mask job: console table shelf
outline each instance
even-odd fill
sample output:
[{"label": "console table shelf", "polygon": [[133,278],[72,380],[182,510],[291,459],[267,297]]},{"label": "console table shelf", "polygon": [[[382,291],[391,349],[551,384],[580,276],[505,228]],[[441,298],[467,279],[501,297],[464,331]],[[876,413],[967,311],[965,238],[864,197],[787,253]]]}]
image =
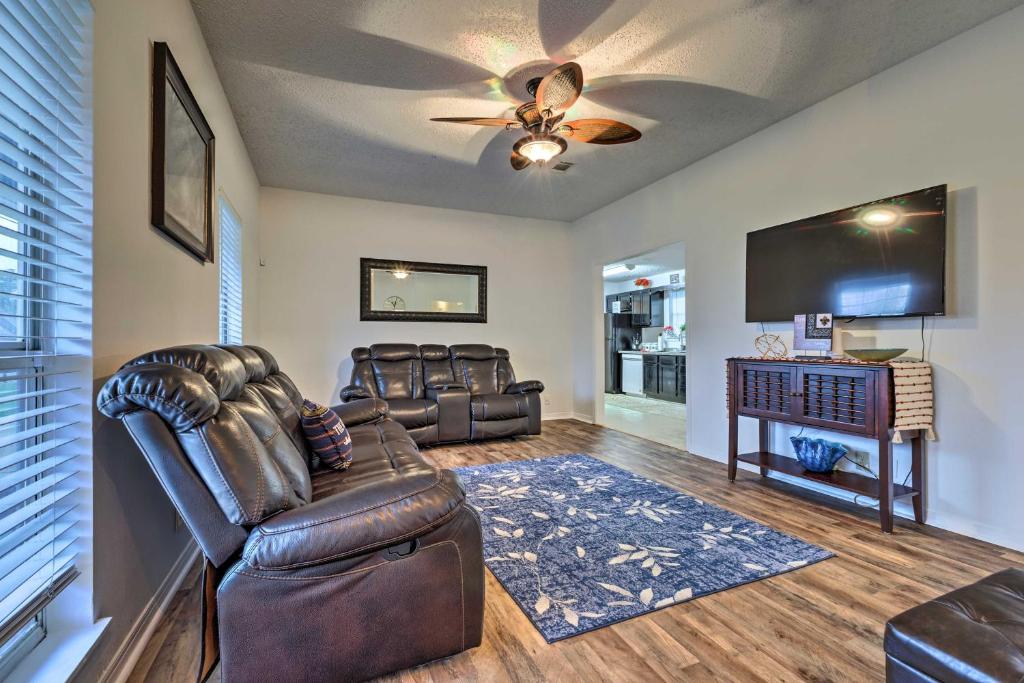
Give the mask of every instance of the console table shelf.
[{"label": "console table shelf", "polygon": [[[891,432],[894,414],[893,371],[888,365],[788,359],[767,360],[732,358],[727,360],[728,376],[729,447],[728,476],[734,482],[739,461],[756,466],[763,477],[772,471],[832,486],[853,493],[878,499],[881,530],[888,533],[892,531],[893,503],[896,498],[911,497],[916,522],[924,523],[923,488],[924,437],[919,431],[911,433],[911,486],[894,483]],[[809,472],[794,458],[769,452],[771,422],[828,430],[877,440],[879,479],[843,470],[821,473]],[[759,423],[758,451],[738,453],[738,417],[755,418]]]},{"label": "console table shelf", "polygon": [[[852,472],[836,470],[830,473],[819,473],[808,471],[794,458],[768,452],[738,453],[738,461],[801,478],[833,486],[857,494],[879,499],[880,491],[880,483],[878,479]],[[894,483],[894,498],[918,495],[917,491],[910,487]]]}]

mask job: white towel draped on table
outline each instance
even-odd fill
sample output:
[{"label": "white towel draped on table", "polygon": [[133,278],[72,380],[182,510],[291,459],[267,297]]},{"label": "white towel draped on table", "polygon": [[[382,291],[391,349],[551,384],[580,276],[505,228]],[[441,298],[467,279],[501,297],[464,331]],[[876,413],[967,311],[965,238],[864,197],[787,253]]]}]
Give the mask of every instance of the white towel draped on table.
[{"label": "white towel draped on table", "polygon": [[895,402],[893,443],[903,443],[902,430],[923,430],[926,440],[933,440],[937,438],[934,428],[934,402],[931,364],[924,361],[903,361],[895,360],[890,362],[893,372]]}]

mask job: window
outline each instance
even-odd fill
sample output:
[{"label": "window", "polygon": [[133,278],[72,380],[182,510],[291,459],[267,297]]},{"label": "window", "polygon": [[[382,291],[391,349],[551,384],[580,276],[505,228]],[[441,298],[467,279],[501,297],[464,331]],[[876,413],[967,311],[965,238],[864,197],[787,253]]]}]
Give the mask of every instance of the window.
[{"label": "window", "polygon": [[685,343],[685,289],[677,289],[668,291],[668,318],[666,324],[671,326]]},{"label": "window", "polygon": [[221,344],[242,344],[242,227],[237,215],[225,197],[222,194],[219,198],[219,226],[220,234],[219,241],[220,263],[220,315],[219,338]]},{"label": "window", "polygon": [[75,564],[80,550],[88,462],[84,462],[91,416],[91,152],[91,13],[90,0],[4,0],[0,5],[0,679],[46,635],[46,606],[79,574]]}]

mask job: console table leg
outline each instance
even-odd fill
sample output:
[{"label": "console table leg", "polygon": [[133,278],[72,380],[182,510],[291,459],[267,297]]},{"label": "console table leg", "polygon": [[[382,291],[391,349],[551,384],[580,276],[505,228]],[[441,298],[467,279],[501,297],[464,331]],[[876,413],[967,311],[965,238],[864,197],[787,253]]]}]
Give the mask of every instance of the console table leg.
[{"label": "console table leg", "polygon": [[[764,452],[770,451],[769,443],[770,441],[770,422],[766,419],[759,419],[759,451]],[[760,474],[763,478],[768,476],[768,470],[765,466],[760,468]]]},{"label": "console table leg", "polygon": [[915,520],[918,523],[925,524],[924,493],[923,454],[924,446],[924,435],[922,431],[917,437],[912,439],[912,487],[919,492],[913,497],[913,505]]},{"label": "console table leg", "polygon": [[887,429],[884,434],[879,437],[878,447],[879,473],[879,505],[881,530],[886,533],[893,533],[893,483],[892,460],[892,448]]},{"label": "console table leg", "polygon": [[734,411],[730,409],[729,420],[728,473],[728,480],[732,482],[736,479],[737,466],[738,444],[738,417]]}]

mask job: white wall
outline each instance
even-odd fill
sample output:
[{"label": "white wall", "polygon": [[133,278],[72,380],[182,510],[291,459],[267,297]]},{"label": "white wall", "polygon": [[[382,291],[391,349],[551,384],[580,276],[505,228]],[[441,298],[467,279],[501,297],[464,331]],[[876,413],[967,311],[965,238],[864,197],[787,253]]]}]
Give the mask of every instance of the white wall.
[{"label": "white wall", "polygon": [[[375,343],[398,342],[451,344],[476,342],[509,348],[517,379],[538,379],[546,383],[544,416],[567,416],[572,410],[572,370],[569,360],[575,346],[586,339],[586,330],[573,330],[569,294],[570,235],[565,223],[263,188],[260,201],[261,247],[265,265],[260,270],[260,338],[308,398],[336,404],[340,388],[349,383],[352,366],[350,349]],[[359,259],[363,257],[488,266],[488,320],[487,324],[448,323],[359,322]]]},{"label": "white wall", "polygon": [[218,264],[201,264],[150,225],[150,157],[152,42],[167,42],[216,137],[216,187],[227,195],[240,217],[245,235],[245,332],[250,338],[258,326],[256,259],[258,251],[258,181],[188,0],[95,0],[95,263],[94,356],[97,376],[110,374],[126,360],[143,351],[176,343],[216,342],[218,333]]},{"label": "white wall", "polygon": [[[200,264],[150,225],[150,153],[152,42],[167,42],[216,137],[216,184],[230,199],[244,226],[245,333],[250,342],[257,328],[258,182],[188,0],[94,0],[94,135],[95,153],[94,216],[94,376],[97,389],[123,362],[145,351],[181,343],[216,343],[218,335],[218,264]],[[172,506],[140,453],[135,449],[120,425],[97,415],[94,424],[94,544],[96,560],[95,610],[98,616],[113,616],[110,627],[83,670],[81,680],[93,680],[108,663],[190,539],[187,529],[176,528]]]},{"label": "white wall", "polygon": [[[577,221],[574,225],[576,328],[591,330],[591,344],[574,355],[576,412],[592,414],[601,384],[600,328],[589,312],[600,306],[602,265],[619,255],[625,234],[638,253],[683,239],[687,249],[689,448],[699,455],[724,460],[727,430],[724,396],[724,358],[750,353],[758,328],[744,323],[744,240],[746,232],[861,202],[941,183],[949,183],[949,317],[927,321],[936,377],[938,442],[929,445],[927,459],[929,523],[1020,549],[1024,548],[1024,499],[1019,492],[1024,476],[1024,424],[1019,388],[1024,382],[1024,365],[1017,356],[1024,329],[1019,299],[1024,291],[1024,215],[1019,207],[1024,174],[1024,68],[1024,9],[1017,9],[955,38]],[[920,348],[918,319],[855,323],[846,329],[881,346]],[[755,432],[750,425],[740,440],[752,444]],[[907,463],[906,447],[898,448],[898,458]],[[849,440],[864,449],[871,444]]]}]

